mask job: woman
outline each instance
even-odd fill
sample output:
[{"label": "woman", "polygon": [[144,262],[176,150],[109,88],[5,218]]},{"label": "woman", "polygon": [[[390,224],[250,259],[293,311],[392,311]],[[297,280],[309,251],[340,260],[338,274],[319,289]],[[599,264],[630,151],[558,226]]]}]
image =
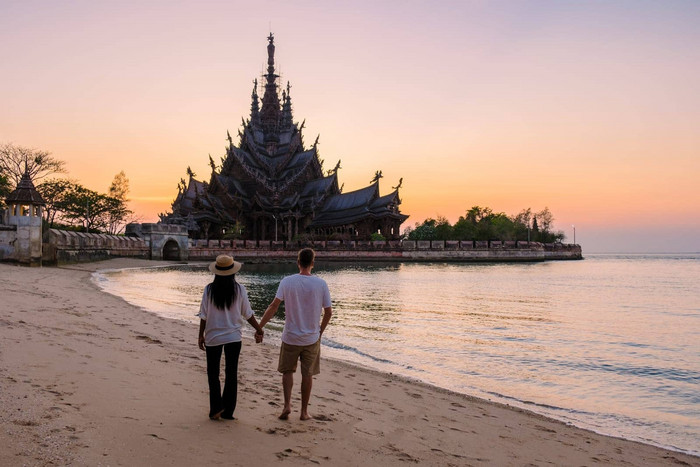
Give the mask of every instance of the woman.
[{"label": "woman", "polygon": [[[207,372],[210,395],[210,404],[209,419],[216,420],[222,418],[232,420],[237,400],[237,375],[238,363],[241,347],[241,330],[244,317],[256,330],[256,342],[262,341],[263,331],[253,314],[245,287],[235,282],[235,273],[241,269],[242,264],[233,260],[232,256],[220,255],[215,262],[210,264],[209,270],[215,274],[213,282],[205,287],[199,311],[200,323],[198,344],[200,349],[206,350],[207,362]],[[222,396],[219,375],[222,350],[226,360],[224,389]]]}]

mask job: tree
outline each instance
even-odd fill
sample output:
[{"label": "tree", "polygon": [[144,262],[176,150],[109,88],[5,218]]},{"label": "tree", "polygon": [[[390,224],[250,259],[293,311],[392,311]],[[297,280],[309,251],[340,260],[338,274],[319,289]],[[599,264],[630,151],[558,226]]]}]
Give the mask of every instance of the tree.
[{"label": "tree", "polygon": [[4,175],[8,179],[12,186],[16,186],[27,169],[31,178],[35,183],[49,175],[56,173],[61,173],[65,172],[65,162],[52,157],[49,152],[15,145],[10,143],[0,144],[0,174]]},{"label": "tree", "polygon": [[564,232],[562,231],[553,232],[551,229],[554,218],[547,206],[544,209],[536,214],[536,218],[539,219],[540,232],[539,235],[539,241],[547,243],[561,242],[565,236]]},{"label": "tree", "polygon": [[564,238],[564,232],[550,232],[553,216],[547,207],[533,215],[532,210],[528,208],[511,217],[502,212],[496,214],[488,207],[474,206],[452,226],[445,217],[439,216],[437,220],[430,218],[426,219],[422,224],[416,222],[414,228],[408,227],[404,232],[405,237],[410,240],[493,240],[497,239],[505,241],[512,240],[528,240],[528,229],[531,225],[531,240],[549,243],[560,241]]},{"label": "tree", "polygon": [[548,208],[549,207],[545,207],[544,209],[536,214],[536,218],[540,219],[539,220],[539,224],[540,228],[543,232],[549,232],[551,226],[554,219],[552,214]]},{"label": "tree", "polygon": [[540,232],[537,220],[537,219],[536,215],[533,219],[532,224],[532,233],[531,237],[533,241],[539,241]]},{"label": "tree", "polygon": [[82,224],[88,233],[92,229],[96,228],[100,218],[106,211],[106,204],[103,199],[104,195],[101,195],[76,183],[66,195],[62,217],[72,223]]},{"label": "tree", "polygon": [[528,236],[531,227],[532,213],[531,208],[526,208],[511,219],[514,225],[515,235],[515,239],[520,240],[525,240],[531,238]]},{"label": "tree", "polygon": [[474,224],[478,224],[479,223],[486,218],[492,215],[492,211],[489,207],[483,208],[478,206],[474,206],[469,210],[467,211],[466,215],[466,219],[470,222]]},{"label": "tree", "polygon": [[4,174],[0,173],[0,208],[5,208],[5,200],[12,191],[8,178]]},{"label": "tree", "polygon": [[127,224],[137,221],[132,211],[128,209],[126,203],[122,200],[112,197],[107,197],[106,204],[107,202],[106,221],[104,228],[109,234],[115,235],[121,233]]},{"label": "tree", "polygon": [[65,211],[67,195],[72,192],[76,182],[66,179],[49,179],[40,184],[36,188],[41,195],[46,204],[43,210],[46,222],[49,224],[49,227],[53,227],[56,220],[56,216]]},{"label": "tree", "polygon": [[513,218],[513,222],[517,224],[521,224],[526,227],[530,227],[530,222],[532,218],[532,212],[531,207],[523,210],[519,213]]},{"label": "tree", "polygon": [[439,216],[434,225],[434,230],[435,236],[433,237],[437,240],[451,240],[453,236],[453,228],[449,222],[444,216]]},{"label": "tree", "polygon": [[127,202],[128,200],[126,197],[130,190],[129,185],[129,180],[126,176],[123,170],[116,174],[108,190],[108,196]]},{"label": "tree", "polygon": [[490,240],[494,238],[505,241],[515,239],[515,231],[516,231],[514,222],[504,213],[499,213],[493,215],[490,219],[490,223],[492,227],[492,235],[495,237],[488,239]]},{"label": "tree", "polygon": [[[224,230],[223,239],[242,239],[244,235],[246,229],[244,224],[240,220],[236,220],[234,224],[225,224]],[[190,214],[187,219],[186,226],[188,229],[188,231],[199,230],[198,226]]]},{"label": "tree", "polygon": [[435,227],[436,221],[433,219],[426,219],[422,224],[416,223],[414,229],[409,233],[408,238],[410,240],[435,240]]},{"label": "tree", "polygon": [[475,238],[476,230],[476,225],[469,220],[464,216],[460,216],[460,217],[453,227],[453,235],[455,239],[460,240],[471,240]]},{"label": "tree", "polygon": [[87,232],[93,231],[108,230],[110,219],[117,216],[125,210],[125,204],[117,199],[88,189],[78,184],[72,184],[70,190],[65,194],[65,198],[61,204],[61,209],[60,214],[62,219],[74,224],[83,225]]},{"label": "tree", "polygon": [[108,190],[108,196],[114,200],[110,202],[112,207],[106,212],[107,220],[107,224],[106,228],[109,234],[116,234],[121,232],[125,225],[132,221],[131,216],[133,212],[127,208],[127,202],[129,201],[126,197],[129,191],[129,180],[125,175],[124,171],[120,171],[114,178]]}]

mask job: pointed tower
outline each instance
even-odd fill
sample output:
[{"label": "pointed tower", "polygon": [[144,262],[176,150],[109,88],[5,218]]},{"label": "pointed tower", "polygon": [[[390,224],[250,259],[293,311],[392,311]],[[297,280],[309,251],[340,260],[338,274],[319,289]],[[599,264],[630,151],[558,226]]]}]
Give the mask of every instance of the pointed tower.
[{"label": "pointed tower", "polygon": [[290,84],[291,83],[287,82],[286,92],[283,91],[283,101],[282,114],[281,129],[286,130],[290,129],[293,122],[292,109],[291,99],[290,92]]},{"label": "pointed tower", "polygon": [[16,226],[17,236],[15,246],[14,259],[20,263],[40,266],[42,259],[42,207],[45,203],[41,196],[36,190],[30,176],[29,171],[25,163],[25,172],[16,189],[7,196],[6,201],[9,208],[8,224]]},{"label": "pointed tower", "polygon": [[268,55],[268,63],[265,87],[265,91],[262,100],[261,118],[265,142],[275,142],[279,141],[279,137],[278,133],[280,116],[280,103],[277,88],[276,80],[279,76],[275,74],[274,59],[274,54],[275,50],[274,41],[274,37],[271,32],[268,38],[269,43],[267,47]]},{"label": "pointed tower", "polygon": [[257,79],[254,79],[254,85],[253,90],[251,96],[251,123],[255,126],[260,126],[261,124],[260,114],[259,99],[257,91],[258,83]]}]

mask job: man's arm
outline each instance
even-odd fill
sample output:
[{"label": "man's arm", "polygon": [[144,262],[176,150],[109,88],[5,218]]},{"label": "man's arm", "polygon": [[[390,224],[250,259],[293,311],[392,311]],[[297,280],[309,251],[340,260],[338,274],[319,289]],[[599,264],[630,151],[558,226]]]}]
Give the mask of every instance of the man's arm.
[{"label": "man's arm", "polygon": [[205,342],[204,336],[204,332],[206,324],[206,320],[200,319],[199,334],[198,341],[198,345],[201,350],[205,350],[204,342]]},{"label": "man's arm", "polygon": [[321,324],[320,329],[320,335],[322,336],[323,333],[331,318],[332,314],[332,307],[325,307],[327,308],[323,308],[323,315]]},{"label": "man's arm", "polygon": [[281,302],[280,298],[275,297],[275,298],[267,308],[259,323],[262,329],[270,319],[274,316],[278,309]]},{"label": "man's arm", "polygon": [[255,328],[256,329],[255,340],[256,343],[261,343],[263,339],[264,332],[262,328],[258,323],[254,315],[247,320],[249,324]]}]

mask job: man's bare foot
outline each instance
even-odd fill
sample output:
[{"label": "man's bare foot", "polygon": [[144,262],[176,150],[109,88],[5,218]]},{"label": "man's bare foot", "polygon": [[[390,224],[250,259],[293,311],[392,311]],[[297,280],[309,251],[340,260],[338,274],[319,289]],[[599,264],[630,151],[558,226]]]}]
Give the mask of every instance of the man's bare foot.
[{"label": "man's bare foot", "polygon": [[291,409],[285,408],[278,418],[282,420],[287,420],[291,412]]},{"label": "man's bare foot", "polygon": [[300,420],[308,420],[314,418],[311,416],[307,413],[302,413],[300,417]]}]

